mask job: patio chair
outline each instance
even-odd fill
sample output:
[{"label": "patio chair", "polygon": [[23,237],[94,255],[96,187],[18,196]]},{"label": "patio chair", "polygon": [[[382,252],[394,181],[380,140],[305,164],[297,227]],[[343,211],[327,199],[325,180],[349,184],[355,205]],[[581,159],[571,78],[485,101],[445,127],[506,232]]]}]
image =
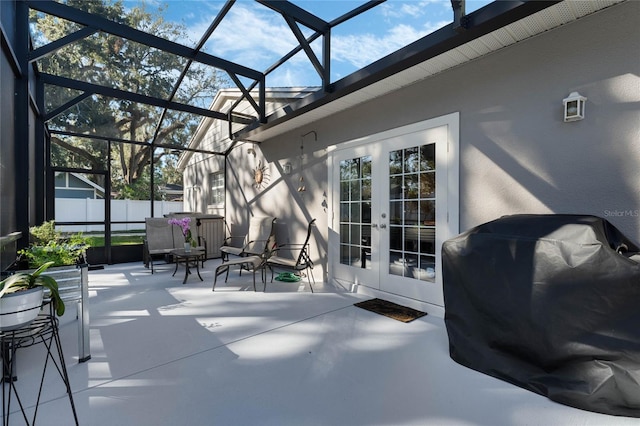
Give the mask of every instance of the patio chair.
[{"label": "patio chair", "polygon": [[260,270],[262,282],[264,283],[266,279],[265,275],[266,256],[252,255],[249,256],[241,257],[229,260],[221,264],[216,268],[212,290],[215,291],[216,284],[218,276],[226,272],[225,283],[227,282],[230,268],[234,266],[239,266],[240,271],[245,270],[253,273],[253,283],[254,293],[256,290],[256,283],[255,276],[257,271]]},{"label": "patio chair", "polygon": [[[315,226],[316,218],[309,222],[307,230],[307,235],[303,244],[284,244],[280,246],[276,246],[270,253],[266,261],[266,265],[271,271],[271,282],[273,282],[274,273],[274,269],[283,269],[293,271],[298,277],[302,278],[306,274],[312,294],[314,292],[312,284],[309,278],[313,279],[313,284],[315,284],[315,279],[312,274],[313,264],[309,252],[309,242],[313,226]],[[287,252],[290,257],[281,255]],[[265,292],[266,290],[266,282],[265,284]]]},{"label": "patio chair", "polygon": [[167,257],[174,248],[174,242],[172,230],[172,225],[169,224],[166,218],[145,218],[145,225],[146,237],[143,246],[143,256],[145,267],[151,267],[151,272],[153,275],[154,271],[153,258],[159,256]]},{"label": "patio chair", "polygon": [[[274,240],[274,223],[277,218],[271,217],[253,217],[250,221],[248,234],[240,236],[230,236],[226,238],[224,244],[220,249],[223,262],[228,262],[230,255],[241,257],[256,255],[260,256],[263,255],[268,246],[269,242]],[[239,241],[241,241],[241,244],[233,245]]]}]

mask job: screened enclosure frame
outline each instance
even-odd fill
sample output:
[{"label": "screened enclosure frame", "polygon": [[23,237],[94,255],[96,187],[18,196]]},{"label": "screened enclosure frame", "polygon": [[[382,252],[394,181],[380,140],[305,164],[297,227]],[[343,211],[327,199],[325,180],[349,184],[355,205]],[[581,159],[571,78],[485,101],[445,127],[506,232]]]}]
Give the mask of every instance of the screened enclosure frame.
[{"label": "screened enclosure frame", "polygon": [[[321,79],[321,88],[312,97],[291,106],[278,123],[324,104],[401,71],[438,54],[449,50],[561,1],[504,1],[494,2],[470,14],[465,14],[465,0],[451,0],[454,19],[452,23],[346,77],[334,82],[330,82],[331,44],[331,29],[385,2],[369,1],[330,22],[325,21],[289,1],[271,0],[255,0],[260,4],[281,14],[300,44],[263,71],[255,70],[201,51],[205,44],[234,4],[235,0],[227,1],[195,47],[189,47],[51,0],[17,0],[27,6],[17,23],[28,33],[28,8],[78,24],[83,28],[57,40],[27,52],[27,63],[32,64],[43,56],[51,55],[65,46],[86,38],[98,32],[114,35],[186,59],[186,63],[169,97],[163,98],[130,92],[44,73],[38,73],[38,80],[44,83],[81,91],[80,95],[52,111],[42,112],[44,123],[91,95],[101,95],[175,110],[244,125],[241,129],[229,134],[230,140],[242,140],[246,135],[275,124],[265,114],[265,77],[303,50]],[[234,104],[228,112],[214,111],[176,102],[173,99],[189,68],[195,62],[216,68],[226,72],[243,94]],[[257,116],[250,119],[244,114],[233,113],[235,109],[244,99],[251,104]],[[322,57],[318,58],[311,47],[311,43],[322,36]],[[303,34],[299,26],[309,28],[315,32],[307,38]],[[239,77],[246,77],[254,82],[245,86]],[[153,146],[162,118],[156,127],[156,133],[149,143]],[[257,87],[258,99],[251,92]]]},{"label": "screened enclosure frame", "polygon": [[[465,0],[451,0],[453,22],[337,81],[330,81],[331,37],[332,29],[385,2],[369,1],[329,22],[288,1],[255,0],[261,5],[282,15],[298,45],[262,72],[204,52],[205,44],[232,8],[236,0],[227,0],[194,48],[186,46],[69,6],[53,0],[14,0],[16,36],[14,41],[2,30],[2,48],[16,76],[15,93],[15,146],[17,163],[27,165],[35,158],[35,168],[46,172],[35,176],[32,202],[35,206],[37,224],[53,218],[53,169],[50,162],[51,134],[74,136],[73,132],[49,129],[48,121],[93,95],[149,105],[162,109],[154,134],[146,141],[124,140],[98,134],[76,134],[76,136],[126,144],[148,145],[153,152],[157,148],[207,153],[226,157],[240,140],[255,142],[251,138],[259,133],[355,92],[361,89],[562,1],[495,1],[469,14],[465,13]],[[37,60],[97,33],[112,35],[182,58],[186,61],[169,95],[165,97],[133,92],[38,71]],[[158,142],[158,137],[166,114],[169,109],[227,122],[230,144],[226,150],[217,152]],[[175,101],[175,97],[190,68],[195,63],[225,71],[243,95],[227,111],[215,111]],[[304,53],[322,82],[317,91],[271,114],[266,115],[265,78],[300,52]],[[29,15],[30,9],[78,24],[80,29],[57,40],[36,48],[30,38]],[[29,197],[20,198],[20,194],[29,194],[29,167],[21,167],[16,172],[16,226],[23,236],[29,234]],[[45,84],[81,92],[76,96],[48,112],[45,107]],[[235,111],[242,101],[251,104],[253,113],[248,115]],[[322,43],[320,58],[312,49],[311,44],[320,38]],[[150,193],[151,211],[153,215],[153,164],[152,160]],[[83,173],[108,173],[108,170],[73,169]],[[35,138],[33,151],[23,142]],[[29,134],[29,121],[35,121],[34,134]],[[22,238],[18,245],[24,247],[29,239]],[[311,30],[311,35],[304,35],[302,28]],[[111,228],[105,216],[105,231]],[[108,245],[111,232],[105,232]],[[243,83],[243,78],[253,83]]]}]

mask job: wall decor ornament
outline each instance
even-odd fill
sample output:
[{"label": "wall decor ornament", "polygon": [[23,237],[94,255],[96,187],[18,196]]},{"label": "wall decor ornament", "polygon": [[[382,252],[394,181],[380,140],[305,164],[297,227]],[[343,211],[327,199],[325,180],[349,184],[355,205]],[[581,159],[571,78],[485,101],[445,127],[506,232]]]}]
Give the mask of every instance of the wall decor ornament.
[{"label": "wall decor ornament", "polygon": [[304,165],[304,140],[305,136],[312,134],[314,135],[315,141],[317,141],[317,134],[315,131],[311,131],[301,135],[300,156],[300,170],[299,185],[297,191],[300,192],[306,192],[306,187],[304,181],[303,173]]},{"label": "wall decor ornament", "polygon": [[261,189],[267,186],[269,179],[268,167],[262,164],[262,161],[259,161],[255,168],[253,169],[254,183],[254,187],[257,189]]},{"label": "wall decor ornament", "polygon": [[[260,160],[251,170],[253,177],[253,186],[257,189],[261,189],[265,188],[268,184],[270,179],[269,169],[267,165]],[[253,155],[255,164],[257,154],[254,145],[254,147],[248,149],[247,152],[248,154]]]}]

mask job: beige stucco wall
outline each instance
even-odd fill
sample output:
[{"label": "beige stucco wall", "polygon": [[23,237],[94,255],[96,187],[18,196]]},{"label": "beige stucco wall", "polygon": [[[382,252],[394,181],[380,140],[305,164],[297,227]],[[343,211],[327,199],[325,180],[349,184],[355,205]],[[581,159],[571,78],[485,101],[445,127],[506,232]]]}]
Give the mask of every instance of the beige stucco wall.
[{"label": "beige stucco wall", "polygon": [[[313,254],[321,263],[326,259],[328,206],[327,201],[327,146],[453,112],[460,111],[460,231],[503,215],[521,213],[566,213],[593,214],[607,218],[631,239],[640,242],[640,28],[640,2],[632,1],[611,8],[504,49],[406,88],[270,140],[256,148],[256,157],[249,152],[250,145],[235,149],[229,159],[226,217],[232,223],[245,223],[250,215],[273,215],[279,218],[277,230],[283,241],[301,238],[306,222],[314,216],[318,221]],[[585,120],[571,123],[562,121],[562,99],[575,90],[588,98]],[[252,169],[261,162],[268,168],[269,182],[263,189],[252,186]],[[304,146],[302,162],[306,193],[297,192],[302,141]],[[281,165],[290,161],[294,172],[289,176],[280,176]]]}]

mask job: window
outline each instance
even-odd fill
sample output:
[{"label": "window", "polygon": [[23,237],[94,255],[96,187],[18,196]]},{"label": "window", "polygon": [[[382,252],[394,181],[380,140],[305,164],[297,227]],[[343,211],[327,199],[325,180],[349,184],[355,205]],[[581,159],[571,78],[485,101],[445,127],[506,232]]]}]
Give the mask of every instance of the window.
[{"label": "window", "polygon": [[225,191],[224,172],[215,172],[209,174],[210,194],[210,204],[217,205],[224,204],[225,200]]}]

